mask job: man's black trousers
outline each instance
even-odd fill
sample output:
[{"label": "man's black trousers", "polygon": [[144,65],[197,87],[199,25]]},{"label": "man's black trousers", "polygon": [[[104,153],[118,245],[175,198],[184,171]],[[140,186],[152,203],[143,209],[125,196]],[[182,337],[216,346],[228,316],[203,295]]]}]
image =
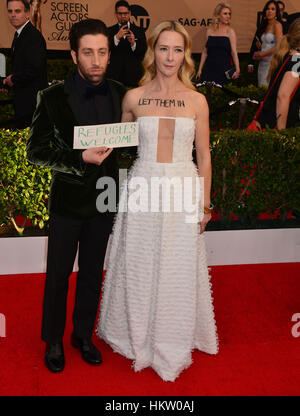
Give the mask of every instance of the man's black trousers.
[{"label": "man's black trousers", "polygon": [[72,272],[78,247],[78,268],[73,319],[74,331],[77,337],[86,338],[91,338],[95,322],[100,295],[103,267],[107,243],[112,227],[112,216],[101,214],[88,220],[70,219],[51,213],[48,243],[47,270],[44,294],[42,330],[42,340],[51,344],[62,342],[65,328],[67,297],[69,282],[69,277]]}]

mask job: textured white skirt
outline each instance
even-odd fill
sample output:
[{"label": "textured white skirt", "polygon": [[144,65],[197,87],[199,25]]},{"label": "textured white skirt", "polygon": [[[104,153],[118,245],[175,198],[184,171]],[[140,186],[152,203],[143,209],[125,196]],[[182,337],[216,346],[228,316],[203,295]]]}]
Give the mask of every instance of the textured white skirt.
[{"label": "textured white skirt", "polygon": [[[194,348],[210,354],[218,353],[218,343],[212,299],[210,278],[207,267],[205,246],[203,236],[199,234],[198,223],[186,223],[186,212],[132,212],[128,211],[117,214],[112,236],[100,310],[100,316],[96,331],[99,337],[106,341],[115,351],[132,360],[135,371],[151,366],[163,380],[174,381],[181,371],[192,363],[191,353]],[[149,185],[152,177],[197,177],[196,166],[191,162],[166,164],[153,162],[148,164],[137,159],[131,171],[128,182],[133,178],[143,177]],[[130,190],[125,198],[130,196]]]}]

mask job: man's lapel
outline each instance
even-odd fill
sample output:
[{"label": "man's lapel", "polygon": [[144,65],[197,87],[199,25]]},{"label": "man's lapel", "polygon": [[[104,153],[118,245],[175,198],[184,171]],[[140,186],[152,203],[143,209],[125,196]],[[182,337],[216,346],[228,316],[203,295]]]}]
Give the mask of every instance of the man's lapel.
[{"label": "man's lapel", "polygon": [[17,41],[18,41],[18,34],[16,30],[15,33],[11,47],[11,54],[13,57],[15,49]]},{"label": "man's lapel", "polygon": [[17,38],[13,40],[12,49],[12,56],[14,56],[17,50],[20,46],[22,44],[22,40],[26,35],[26,33],[30,31],[32,26],[31,22],[28,22],[22,30],[20,34]]},{"label": "man's lapel", "polygon": [[64,84],[64,91],[67,97],[67,102],[69,106],[69,112],[73,114],[72,115],[74,120],[74,125],[85,125],[85,121],[84,116],[85,113],[83,107],[84,103],[81,102],[79,95],[76,88],[74,77],[75,74],[74,74],[66,80]]}]

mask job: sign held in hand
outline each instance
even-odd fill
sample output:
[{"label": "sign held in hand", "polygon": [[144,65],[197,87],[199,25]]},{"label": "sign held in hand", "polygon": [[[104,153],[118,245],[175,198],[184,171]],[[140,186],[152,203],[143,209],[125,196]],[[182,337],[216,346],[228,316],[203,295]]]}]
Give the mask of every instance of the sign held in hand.
[{"label": "sign held in hand", "polygon": [[128,122],[124,123],[105,124],[88,126],[74,126],[74,134],[73,149],[86,149],[94,147],[108,147],[106,148],[137,146],[138,144],[138,123],[134,122]]}]

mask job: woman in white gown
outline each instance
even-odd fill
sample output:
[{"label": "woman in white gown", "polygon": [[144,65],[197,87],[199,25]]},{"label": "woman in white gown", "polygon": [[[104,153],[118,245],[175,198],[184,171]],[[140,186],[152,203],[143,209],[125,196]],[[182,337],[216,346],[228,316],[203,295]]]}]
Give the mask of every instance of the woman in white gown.
[{"label": "woman in white gown", "polygon": [[[194,67],[191,57],[191,41],[185,29],[178,22],[162,22],[153,31],[148,40],[148,49],[144,60],[145,74],[138,88],[128,91],[123,102],[123,122],[137,121],[139,125],[139,139],[138,156],[130,172],[119,203],[119,210],[114,227],[106,275],[104,283],[97,334],[111,346],[113,350],[134,361],[135,372],[150,366],[166,381],[174,381],[181,371],[192,363],[191,354],[193,348],[211,354],[218,353],[218,343],[204,241],[202,234],[210,217],[211,161],[210,157],[208,108],[205,98],[195,90],[190,80]],[[193,144],[195,144],[198,170],[192,160]],[[199,191],[199,177],[203,177],[202,195]],[[161,185],[158,194],[154,189],[159,180]],[[168,193],[168,184],[172,183]]]},{"label": "woman in white gown", "polygon": [[261,50],[253,54],[253,59],[259,61],[258,70],[258,87],[264,86],[268,87],[268,74],[272,57],[273,52],[275,51],[275,47],[283,35],[280,11],[279,7],[276,1],[268,1],[265,5],[263,11],[261,23],[258,32],[257,31],[258,37],[261,41],[257,40],[257,47]]}]

